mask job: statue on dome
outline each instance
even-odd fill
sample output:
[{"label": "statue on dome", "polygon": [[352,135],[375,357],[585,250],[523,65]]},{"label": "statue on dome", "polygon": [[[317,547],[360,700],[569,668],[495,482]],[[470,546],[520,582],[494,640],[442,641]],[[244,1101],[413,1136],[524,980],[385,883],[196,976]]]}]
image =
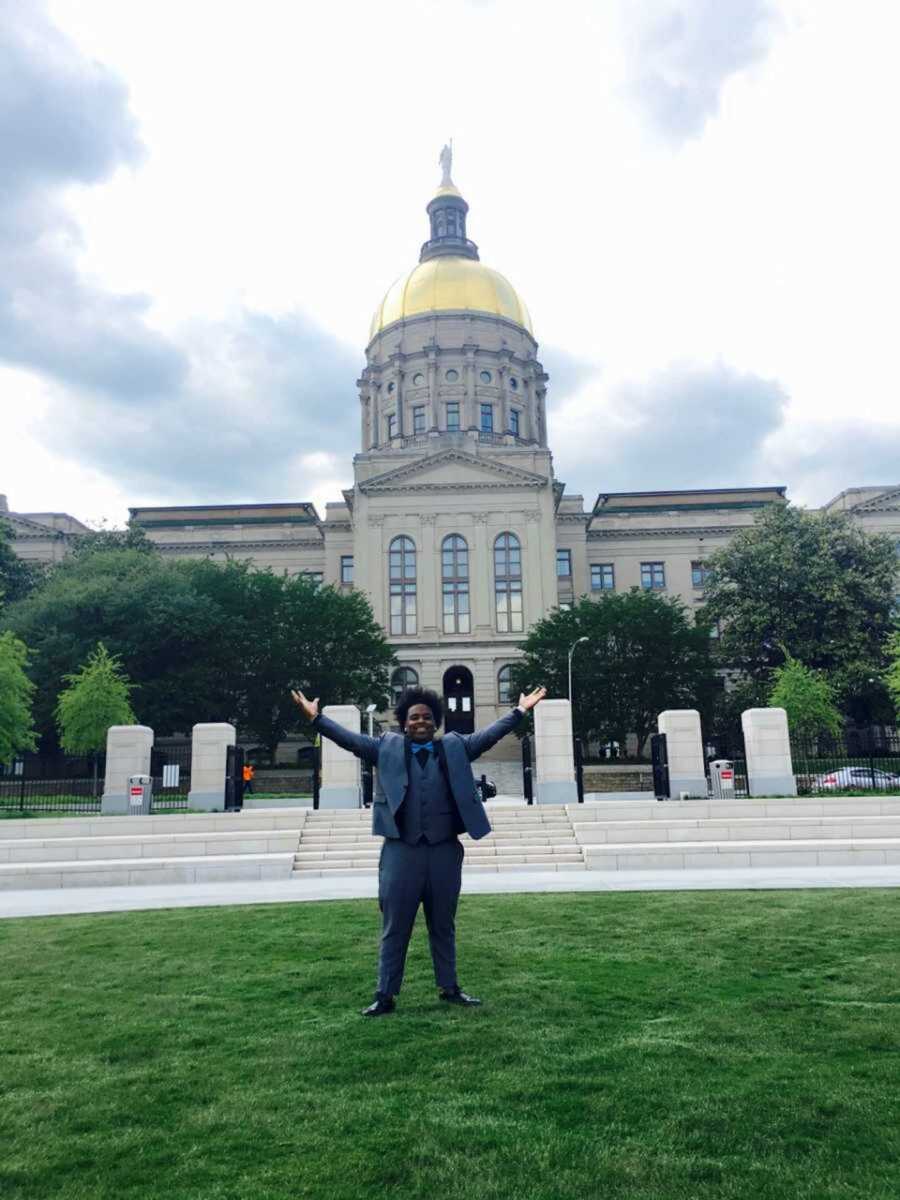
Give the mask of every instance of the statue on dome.
[{"label": "statue on dome", "polygon": [[450,143],[443,146],[439,158],[439,164],[442,169],[442,175],[441,186],[454,186],[451,179],[452,157],[452,138]]}]

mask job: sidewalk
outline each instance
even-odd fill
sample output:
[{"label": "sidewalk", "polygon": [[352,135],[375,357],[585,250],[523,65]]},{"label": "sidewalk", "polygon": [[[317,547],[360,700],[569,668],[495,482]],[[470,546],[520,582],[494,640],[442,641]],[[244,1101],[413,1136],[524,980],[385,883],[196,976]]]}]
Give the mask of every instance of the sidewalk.
[{"label": "sidewalk", "polygon": [[[377,878],[336,874],[331,878],[297,878],[265,882],[229,882],[213,884],[47,889],[0,892],[0,918],[131,911],[169,908],[288,903],[377,897]],[[565,873],[532,871],[463,876],[463,895],[554,892],[746,890],[825,888],[900,888],[900,866],[858,867],[649,871],[590,871]]]}]

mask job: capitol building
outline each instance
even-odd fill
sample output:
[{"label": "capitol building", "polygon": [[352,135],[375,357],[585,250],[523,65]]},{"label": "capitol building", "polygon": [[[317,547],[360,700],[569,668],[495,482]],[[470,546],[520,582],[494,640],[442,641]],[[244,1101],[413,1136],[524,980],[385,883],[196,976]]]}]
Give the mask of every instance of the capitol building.
[{"label": "capitol building", "polygon": [[[548,380],[525,301],[505,276],[483,263],[467,229],[468,205],[450,178],[448,155],[441,184],[427,206],[429,229],[417,263],[397,280],[375,308],[359,380],[359,449],[353,460],[353,484],[321,514],[308,502],[131,508],[131,517],[169,557],[247,558],[259,567],[304,574],[330,585],[364,590],[398,658],[392,690],[418,682],[445,695],[448,728],[465,732],[491,721],[511,702],[508,671],[529,628],[553,609],[577,598],[641,587],[680,597],[689,608],[702,603],[706,559],[766,506],[787,501],[784,486],[682,491],[660,489],[652,492],[600,493],[589,506],[556,479],[547,434],[546,403]],[[56,561],[84,526],[68,514],[7,511],[15,548],[24,558]],[[826,511],[846,511],[866,530],[900,536],[900,484],[849,488],[824,507]]]}]

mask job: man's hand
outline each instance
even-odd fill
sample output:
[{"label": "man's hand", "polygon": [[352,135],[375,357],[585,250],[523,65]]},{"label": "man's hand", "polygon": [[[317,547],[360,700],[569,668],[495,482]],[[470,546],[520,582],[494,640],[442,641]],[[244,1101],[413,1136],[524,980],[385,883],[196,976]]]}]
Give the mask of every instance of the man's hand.
[{"label": "man's hand", "polygon": [[538,687],[527,695],[523,693],[519,696],[518,707],[526,712],[535,707],[546,695],[546,687]]},{"label": "man's hand", "polygon": [[319,699],[308,700],[300,690],[292,690],[291,694],[294,701],[304,714],[309,721],[314,720],[319,712]]}]

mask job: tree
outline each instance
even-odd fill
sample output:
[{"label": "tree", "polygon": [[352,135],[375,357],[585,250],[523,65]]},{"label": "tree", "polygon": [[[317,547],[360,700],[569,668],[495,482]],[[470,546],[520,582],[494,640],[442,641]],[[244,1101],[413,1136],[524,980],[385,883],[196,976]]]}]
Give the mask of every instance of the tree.
[{"label": "tree", "polygon": [[128,725],[137,723],[128,697],[134,686],[126,677],[118,659],[110,655],[103,643],[99,643],[79,671],[63,676],[67,686],[58,697],[56,715],[62,748],[68,753],[80,755],[94,754],[105,746],[108,729],[114,725]]},{"label": "tree", "polygon": [[900,625],[899,623],[891,635],[888,644],[888,652],[890,660],[890,664],[885,674],[885,683],[892,700],[898,720],[900,720]]},{"label": "tree", "polygon": [[389,672],[394,656],[362,592],[343,593],[329,586],[321,586],[304,577],[293,578],[244,569],[247,594],[235,623],[234,657],[239,670],[232,680],[234,720],[243,731],[253,733],[272,755],[286,733],[298,727],[298,713],[289,693],[295,686],[311,697],[321,697],[323,703],[352,703],[362,707],[373,701],[381,708],[388,704]]},{"label": "tree", "polygon": [[884,644],[890,626],[897,558],[889,537],[865,534],[843,514],[821,514],[781,505],[766,509],[751,528],[739,531],[728,545],[710,556],[704,617],[721,625],[720,662],[770,686],[772,671],[785,662],[787,652],[813,670],[823,671],[832,683],[840,707],[858,721],[874,720],[885,706],[886,694],[880,680],[885,663]]},{"label": "tree", "polygon": [[659,712],[668,708],[693,707],[708,708],[715,685],[708,627],[693,624],[680,600],[634,589],[599,599],[582,598],[569,610],[557,610],[533,626],[522,648],[524,658],[512,669],[513,692],[526,691],[539,683],[548,687],[550,696],[567,696],[568,652],[577,639],[586,635],[590,640],[576,649],[573,659],[573,719],[575,734],[585,740],[616,741],[624,748],[628,733],[635,733],[641,748],[654,726]]},{"label": "tree", "polygon": [[155,552],[126,547],[106,548],[69,556],[54,569],[41,589],[3,614],[6,624],[33,648],[32,678],[38,686],[35,720],[47,746],[55,740],[53,700],[64,676],[77,670],[100,641],[121,663],[130,680],[139,687],[141,718],[159,734],[187,733],[197,721],[231,721],[271,749],[300,722],[288,694],[292,683],[311,689],[326,702],[386,703],[392,653],[362,593],[345,593],[236,562],[216,563],[207,559],[171,562]]},{"label": "tree", "polygon": [[827,734],[837,738],[843,729],[843,720],[834,700],[833,690],[829,682],[819,673],[812,670],[789,655],[786,662],[772,673],[774,682],[769,697],[769,706],[786,709],[790,733],[808,740]]},{"label": "tree", "polygon": [[0,609],[5,604],[12,604],[24,598],[38,586],[44,575],[43,564],[27,562],[19,557],[12,546],[12,538],[8,523],[0,518]]},{"label": "tree", "polygon": [[0,635],[0,764],[8,764],[18,753],[35,749],[36,743],[32,715],[32,697],[35,687],[26,674],[28,651],[23,642],[8,631]]}]

